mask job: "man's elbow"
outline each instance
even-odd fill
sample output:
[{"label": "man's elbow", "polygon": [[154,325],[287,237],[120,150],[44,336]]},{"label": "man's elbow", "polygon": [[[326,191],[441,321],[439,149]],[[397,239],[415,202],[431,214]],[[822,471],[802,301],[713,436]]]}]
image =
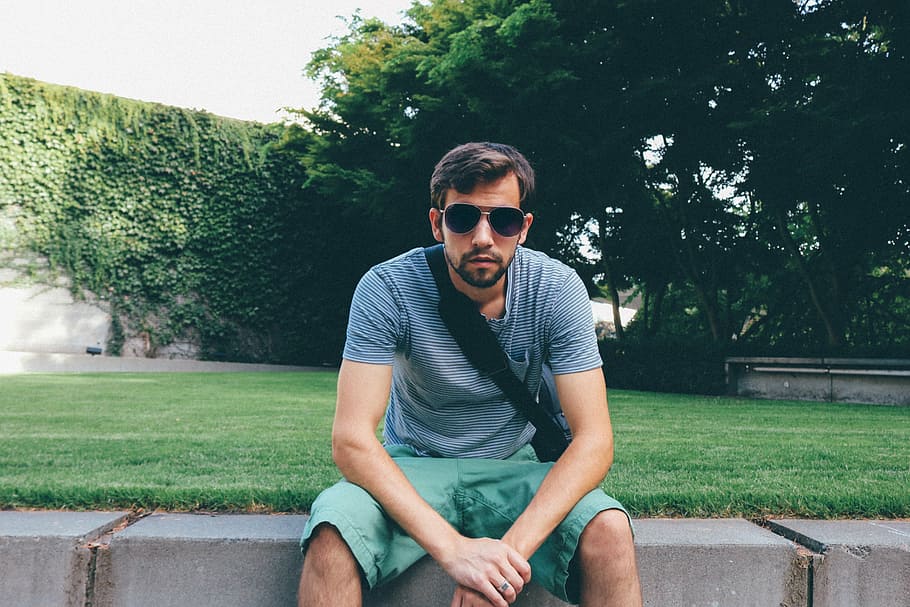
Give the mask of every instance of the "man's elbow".
[{"label": "man's elbow", "polygon": [[333,431],[331,443],[333,460],[338,467],[343,470],[345,465],[351,458],[351,454],[356,451],[354,442],[348,433]]},{"label": "man's elbow", "polygon": [[339,470],[344,474],[359,460],[369,451],[369,439],[372,438],[373,442],[377,442],[375,437],[361,437],[358,433],[345,429],[334,428],[332,434],[331,446],[332,448],[332,458]]},{"label": "man's elbow", "polygon": [[613,446],[611,441],[609,446],[603,451],[601,463],[603,469],[604,477],[609,472],[613,464],[614,458]]},{"label": "man's elbow", "polygon": [[337,467],[342,468],[342,464],[346,459],[346,448],[343,442],[339,441],[335,435],[333,434],[331,442],[331,446],[332,458]]},{"label": "man's elbow", "polygon": [[599,448],[597,449],[595,457],[601,468],[604,476],[608,473],[613,464],[614,456],[613,441],[611,440],[601,441]]},{"label": "man's elbow", "polygon": [[584,447],[584,459],[605,476],[613,464],[614,454],[614,446],[612,435],[599,433],[591,433],[576,436],[573,442],[581,443]]}]

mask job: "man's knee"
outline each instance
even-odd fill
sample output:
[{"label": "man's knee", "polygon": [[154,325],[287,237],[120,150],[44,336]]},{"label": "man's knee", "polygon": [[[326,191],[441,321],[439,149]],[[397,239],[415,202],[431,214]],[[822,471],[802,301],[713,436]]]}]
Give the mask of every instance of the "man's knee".
[{"label": "man's knee", "polygon": [[324,575],[329,572],[333,573],[340,570],[347,572],[358,567],[355,559],[349,547],[336,527],[327,523],[322,523],[315,528],[307,542],[304,558],[304,572],[309,571],[318,575]]},{"label": "man's knee", "polygon": [[347,551],[347,546],[337,528],[330,524],[326,523],[320,523],[312,532],[306,544],[306,554],[308,555],[313,552],[319,553],[323,551],[334,552],[340,549]]},{"label": "man's knee", "polygon": [[333,525],[322,523],[314,529],[307,543],[298,594],[298,606],[305,607],[330,605],[349,606],[361,605],[362,600],[362,578],[359,584],[351,580],[361,579],[359,568],[353,555],[337,529]]},{"label": "man's knee", "polygon": [[582,560],[591,559],[598,560],[606,558],[613,559],[634,554],[633,538],[629,519],[623,511],[615,509],[602,511],[589,522],[581,535],[579,549]]}]

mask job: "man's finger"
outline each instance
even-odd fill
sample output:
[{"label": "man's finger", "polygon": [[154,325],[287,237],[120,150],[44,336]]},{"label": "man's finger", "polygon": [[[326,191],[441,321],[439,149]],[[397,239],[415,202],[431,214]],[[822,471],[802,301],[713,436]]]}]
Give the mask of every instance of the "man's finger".
[{"label": "man's finger", "polygon": [[513,603],[516,599],[523,586],[523,581],[513,573],[512,576],[513,582],[511,582],[506,578],[503,579],[501,583],[497,587],[497,591],[509,604]]},{"label": "man's finger", "polygon": [[499,590],[498,585],[491,583],[490,586],[492,590],[492,594],[485,593],[490,602],[501,607],[506,607],[515,600],[514,590],[509,586],[505,592]]},{"label": "man's finger", "polygon": [[514,598],[510,598],[512,592],[516,597],[524,588],[525,582],[520,573],[515,570],[510,568],[509,572],[504,572],[504,577],[499,584],[497,589],[506,599],[510,603],[514,602]]},{"label": "man's finger", "polygon": [[[495,597],[488,597],[484,594],[468,587],[458,585],[455,594],[453,598],[452,607],[489,607],[494,604],[498,607],[508,607],[508,604],[502,596],[497,594]],[[491,598],[495,599],[496,602],[489,600]]]},{"label": "man's finger", "polygon": [[508,554],[510,564],[521,577],[524,583],[530,582],[531,578],[531,567],[527,560],[522,557],[517,551],[511,550]]}]

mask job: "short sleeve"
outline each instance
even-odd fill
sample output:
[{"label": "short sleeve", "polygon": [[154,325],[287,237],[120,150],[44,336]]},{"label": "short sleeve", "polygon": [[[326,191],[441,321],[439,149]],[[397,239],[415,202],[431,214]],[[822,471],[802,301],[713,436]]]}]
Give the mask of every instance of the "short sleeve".
[{"label": "short sleeve", "polygon": [[572,272],[554,302],[549,333],[548,356],[549,364],[555,374],[564,374],[585,371],[602,366],[594,324],[593,312],[585,286],[576,273]]},{"label": "short sleeve", "polygon": [[401,315],[392,290],[387,283],[374,268],[365,274],[356,287],[352,301],[348,324],[343,357],[351,361],[379,364],[393,364],[401,333]]}]

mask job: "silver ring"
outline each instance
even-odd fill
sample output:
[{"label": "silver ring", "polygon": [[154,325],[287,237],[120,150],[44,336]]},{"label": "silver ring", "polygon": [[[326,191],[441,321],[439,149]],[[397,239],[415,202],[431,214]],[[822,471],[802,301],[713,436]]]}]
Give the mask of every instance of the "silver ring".
[{"label": "silver ring", "polygon": [[502,584],[498,587],[499,592],[502,593],[509,589],[510,585],[508,581],[507,580],[503,580]]}]

